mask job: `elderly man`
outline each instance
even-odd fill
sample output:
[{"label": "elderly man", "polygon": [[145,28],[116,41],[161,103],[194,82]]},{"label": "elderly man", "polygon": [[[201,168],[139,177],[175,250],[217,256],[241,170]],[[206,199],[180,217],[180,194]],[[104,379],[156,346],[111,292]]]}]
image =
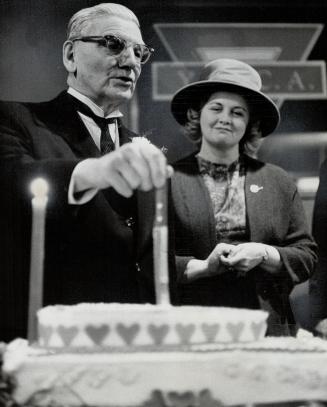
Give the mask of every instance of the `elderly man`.
[{"label": "elderly man", "polygon": [[[132,98],[142,65],[147,62],[153,50],[143,43],[138,20],[132,11],[119,4],[105,3],[81,10],[72,17],[68,26],[68,37],[63,46],[63,62],[68,74],[68,89],[51,101],[40,103],[1,102],[0,107],[1,222],[0,285],[0,340],[6,340],[26,335],[31,224],[31,195],[29,189],[30,182],[40,175],[49,182],[49,198],[47,210],[44,271],[44,304],[88,302],[141,302],[154,298],[139,295],[147,291],[139,276],[151,274],[152,261],[145,243],[150,241],[143,233],[151,231],[151,227],[143,223],[137,215],[137,195],[134,191],[147,191],[163,185],[168,172],[165,158],[161,151],[151,144],[129,142],[136,136],[122,125],[119,107]],[[146,200],[143,196],[142,209],[146,213]],[[142,268],[143,263],[148,265],[147,271]]]}]

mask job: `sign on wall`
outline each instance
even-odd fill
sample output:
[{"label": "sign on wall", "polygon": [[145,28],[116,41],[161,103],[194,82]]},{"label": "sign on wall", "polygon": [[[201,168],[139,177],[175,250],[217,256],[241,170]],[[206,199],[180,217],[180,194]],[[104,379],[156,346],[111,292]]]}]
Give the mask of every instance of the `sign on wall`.
[{"label": "sign on wall", "polygon": [[197,80],[199,70],[205,62],[218,58],[234,58],[242,60],[251,64],[259,71],[263,82],[263,91],[271,96],[279,106],[286,99],[321,99],[327,97],[326,82],[326,69],[324,61],[306,61],[323,28],[323,24],[260,24],[238,23],[223,24],[217,23],[170,23],[168,24],[155,24],[154,27],[172,61],[162,62],[153,62],[152,67],[153,99],[159,101],[171,100],[172,96],[176,90],[192,81]]}]

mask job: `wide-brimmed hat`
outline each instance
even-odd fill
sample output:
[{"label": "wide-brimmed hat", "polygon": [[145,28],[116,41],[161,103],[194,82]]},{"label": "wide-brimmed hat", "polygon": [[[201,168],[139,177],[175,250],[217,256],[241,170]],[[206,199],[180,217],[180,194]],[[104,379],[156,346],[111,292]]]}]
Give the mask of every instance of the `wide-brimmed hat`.
[{"label": "wide-brimmed hat", "polygon": [[262,136],[266,136],[274,131],[278,125],[280,118],[279,110],[275,104],[268,96],[261,92],[262,82],[259,73],[251,66],[241,61],[232,59],[217,59],[204,66],[198,81],[190,83],[177,91],[173,97],[171,104],[171,111],[178,123],[184,126],[187,121],[187,112],[189,108],[199,108],[199,103],[215,91],[228,91],[235,92],[242,95],[250,105],[251,113],[255,115],[256,120],[260,120],[261,126]]}]

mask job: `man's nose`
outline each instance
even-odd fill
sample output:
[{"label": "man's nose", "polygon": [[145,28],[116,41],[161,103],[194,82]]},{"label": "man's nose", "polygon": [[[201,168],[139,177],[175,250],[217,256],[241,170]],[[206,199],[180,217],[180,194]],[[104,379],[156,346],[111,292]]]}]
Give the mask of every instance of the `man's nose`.
[{"label": "man's nose", "polygon": [[132,45],[131,45],[129,46],[128,46],[123,50],[119,56],[118,61],[119,59],[119,65],[122,66],[128,66],[129,68],[133,68],[141,63],[139,62],[138,58],[135,55],[134,50]]}]

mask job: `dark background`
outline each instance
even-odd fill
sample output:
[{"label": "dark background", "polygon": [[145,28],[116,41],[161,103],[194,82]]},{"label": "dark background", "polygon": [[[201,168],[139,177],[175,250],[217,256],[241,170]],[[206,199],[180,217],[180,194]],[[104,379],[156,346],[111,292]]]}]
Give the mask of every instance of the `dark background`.
[{"label": "dark background", "polygon": [[[9,100],[38,101],[52,98],[66,86],[66,74],[61,61],[62,44],[65,39],[66,25],[72,14],[81,8],[88,7],[98,3],[97,1],[75,0],[0,0],[0,99]],[[119,2],[132,9],[140,19],[144,40],[157,50],[151,61],[167,61],[171,60],[153,27],[154,23],[198,22],[225,23],[233,22],[252,23],[327,23],[327,0],[293,1],[253,0],[243,1],[237,0],[123,0]],[[327,144],[326,132],[327,100],[308,100],[306,101],[285,101],[281,109],[282,121],[278,131],[270,137],[268,150],[263,148],[261,154],[264,158],[282,165],[291,172],[312,175],[316,175],[323,156],[322,152]],[[168,147],[168,158],[175,159],[186,154],[193,147],[181,136],[179,127],[172,119],[168,102],[153,102],[152,97],[151,68],[150,64],[145,65],[138,84],[137,95],[140,122],[130,121],[130,111],[126,110],[125,121],[133,128],[147,134],[157,145]],[[308,59],[313,60],[327,60],[327,28],[324,28]],[[285,156],[285,148],[279,147],[287,137],[280,139],[280,135],[293,134],[300,136],[293,137]],[[271,146],[272,140],[278,140],[278,146]]]}]

